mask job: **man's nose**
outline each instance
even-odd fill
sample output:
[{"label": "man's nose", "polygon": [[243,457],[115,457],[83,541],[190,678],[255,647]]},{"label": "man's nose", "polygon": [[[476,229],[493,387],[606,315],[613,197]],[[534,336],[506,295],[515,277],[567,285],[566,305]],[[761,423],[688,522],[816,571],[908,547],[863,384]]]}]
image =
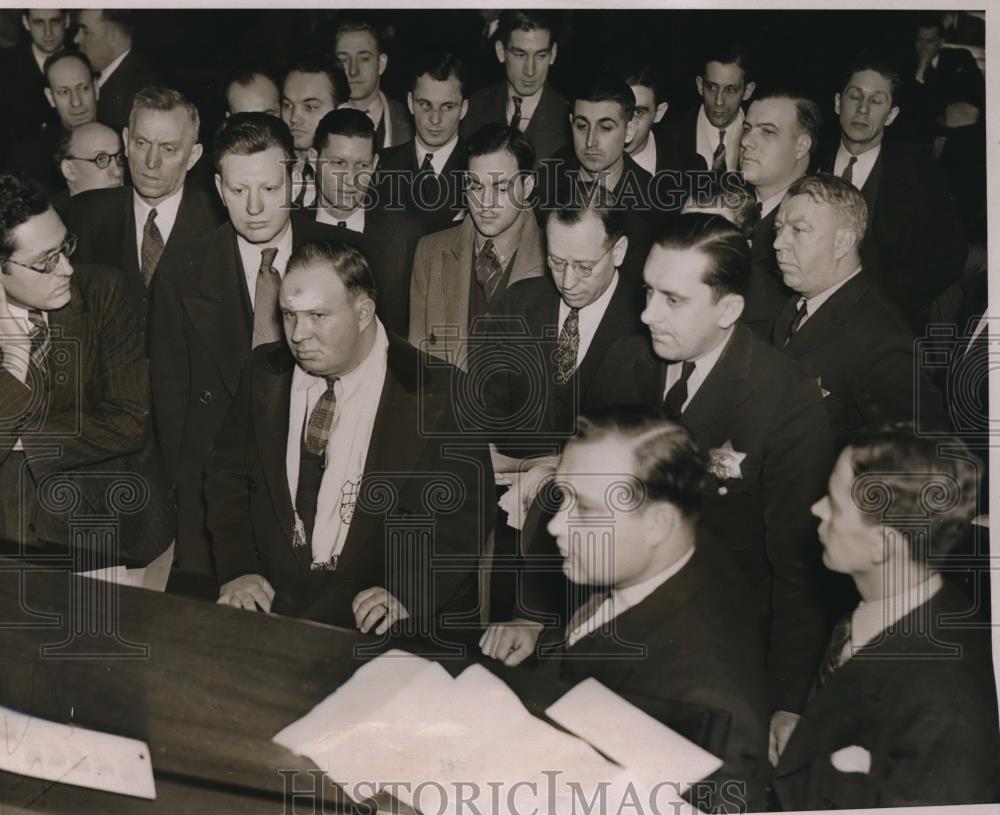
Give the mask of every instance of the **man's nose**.
[{"label": "man's nose", "polygon": [[263,210],[263,206],[262,197],[259,191],[251,190],[248,195],[246,209],[248,214],[253,215],[259,215]]},{"label": "man's nose", "polygon": [[721,88],[715,91],[714,98],[714,103],[716,107],[722,107],[724,104],[724,96],[723,91]]},{"label": "man's nose", "polygon": [[147,149],[145,160],[145,164],[148,169],[156,169],[160,164],[160,149],[156,146],[152,146]]},{"label": "man's nose", "polygon": [[525,76],[532,77],[537,73],[536,56],[530,56],[525,60],[524,71]]}]

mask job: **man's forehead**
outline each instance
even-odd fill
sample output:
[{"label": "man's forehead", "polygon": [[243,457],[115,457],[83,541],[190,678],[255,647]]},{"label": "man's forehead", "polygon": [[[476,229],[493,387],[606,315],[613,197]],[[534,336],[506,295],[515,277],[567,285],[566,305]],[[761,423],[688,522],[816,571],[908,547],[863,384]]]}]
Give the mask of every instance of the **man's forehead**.
[{"label": "man's forehead", "polygon": [[167,111],[142,108],[136,111],[134,117],[134,125],[130,131],[131,134],[147,136],[154,135],[160,136],[162,140],[176,140],[189,135],[193,129],[189,114],[180,106]]},{"label": "man's forehead", "polygon": [[574,119],[583,119],[593,123],[605,119],[620,122],[624,122],[624,112],[622,106],[619,102],[606,100],[597,102],[578,100],[574,104],[573,113]]},{"label": "man's forehead", "polygon": [[355,54],[362,54],[367,53],[374,54],[378,53],[378,46],[374,37],[370,32],[364,31],[351,31],[342,33],[336,38],[335,49],[338,52],[347,52]]},{"label": "man's forehead", "polygon": [[706,63],[705,70],[705,78],[710,81],[719,83],[730,84],[742,84],[745,74],[744,69],[737,63],[722,63],[714,60]]},{"label": "man's forehead", "polygon": [[80,82],[90,80],[90,75],[86,67],[82,61],[74,57],[64,57],[49,68],[49,72],[50,82],[54,83],[71,82]]},{"label": "man's forehead", "polygon": [[66,228],[61,219],[54,209],[49,207],[46,211],[29,218],[23,223],[11,230],[11,238],[16,251],[20,250],[26,255],[40,254],[53,250],[59,246],[66,237]]},{"label": "man's forehead", "polygon": [[117,135],[113,131],[102,129],[87,129],[80,133],[81,128],[77,128],[71,137],[70,146],[73,152],[81,153],[116,152],[121,146]]},{"label": "man's forehead", "polygon": [[293,71],[286,78],[283,91],[285,96],[301,98],[310,95],[317,95],[332,96],[333,87],[330,79],[325,72],[308,72]]},{"label": "man's forehead", "polygon": [[64,11],[57,9],[30,9],[25,13],[28,19],[33,22],[52,21],[62,21],[65,15]]},{"label": "man's forehead", "polygon": [[374,147],[372,139],[361,136],[350,136],[342,134],[330,134],[319,154],[322,158],[350,158],[356,160],[372,160],[374,156]]},{"label": "man's forehead", "polygon": [[549,48],[551,44],[551,35],[548,30],[541,28],[536,28],[528,30],[522,29],[517,29],[511,32],[508,38],[507,47],[512,49],[527,50],[545,50]]},{"label": "man's forehead", "polygon": [[791,98],[781,97],[776,97],[763,100],[759,100],[752,103],[747,114],[747,119],[753,124],[771,123],[781,128],[787,127],[794,123],[796,116],[795,102]]},{"label": "man's forehead", "polygon": [[891,94],[891,83],[889,79],[880,73],[872,69],[865,69],[854,73],[849,78],[846,88],[849,89],[853,87],[868,93],[882,92],[887,94]]},{"label": "man's forehead", "polygon": [[469,158],[468,173],[482,183],[489,181],[496,182],[505,181],[518,174],[519,169],[515,157],[505,150]]},{"label": "man's forehead", "polygon": [[427,74],[422,74],[416,80],[413,93],[415,99],[429,98],[461,97],[461,86],[457,77],[452,74],[446,80],[439,80]]}]

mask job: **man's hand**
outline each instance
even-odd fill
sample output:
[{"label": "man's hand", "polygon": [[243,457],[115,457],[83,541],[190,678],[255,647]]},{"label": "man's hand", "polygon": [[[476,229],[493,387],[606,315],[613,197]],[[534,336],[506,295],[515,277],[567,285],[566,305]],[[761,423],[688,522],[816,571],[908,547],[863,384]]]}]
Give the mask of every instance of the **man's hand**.
[{"label": "man's hand", "polygon": [[508,666],[516,666],[533,653],[536,644],[544,627],[539,623],[518,618],[508,622],[491,624],[479,642],[483,654],[501,661]]},{"label": "man's hand", "polygon": [[275,592],[271,585],[263,576],[255,574],[241,576],[222,585],[217,603],[254,611],[258,608],[266,612],[270,611]]},{"label": "man's hand", "polygon": [[769,743],[769,760],[772,766],[776,766],[800,718],[799,714],[779,710],[772,715],[770,724]]},{"label": "man's hand", "polygon": [[377,635],[382,635],[393,625],[400,620],[409,618],[409,614],[403,605],[390,593],[383,587],[373,587],[358,593],[352,601],[352,608],[357,626],[362,633],[367,633],[378,623],[373,632]]}]

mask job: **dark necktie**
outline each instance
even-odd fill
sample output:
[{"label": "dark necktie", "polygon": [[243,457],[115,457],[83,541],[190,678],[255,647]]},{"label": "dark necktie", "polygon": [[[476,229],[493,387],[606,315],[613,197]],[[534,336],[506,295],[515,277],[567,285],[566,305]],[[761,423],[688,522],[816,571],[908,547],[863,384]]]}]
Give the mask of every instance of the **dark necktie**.
[{"label": "dark necktie", "polygon": [[817,678],[817,686],[822,687],[832,674],[841,667],[844,650],[851,638],[852,628],[852,615],[849,614],[838,622],[833,630],[830,642],[819,667]]},{"label": "dark necktie", "polygon": [[296,207],[304,207],[308,191],[313,183],[315,177],[315,173],[314,169],[310,163],[306,162],[303,167],[302,172],[302,178],[299,193],[295,200]]},{"label": "dark necktie", "polygon": [[848,183],[853,185],[853,168],[857,161],[857,156],[851,156],[841,176],[842,179]]},{"label": "dark necktie", "polygon": [[695,363],[691,361],[682,363],[680,378],[670,387],[665,397],[663,405],[665,416],[674,421],[679,421],[683,406],[688,398],[687,382],[695,369]]},{"label": "dark necktie", "polygon": [[30,341],[29,352],[29,365],[39,371],[44,379],[48,380],[48,371],[45,362],[51,346],[49,327],[42,312],[37,309],[29,309],[28,316],[30,327],[28,335]]},{"label": "dark necktie", "polygon": [[574,611],[567,626],[566,633],[567,641],[573,631],[592,617],[606,600],[610,597],[610,592],[605,590],[596,592],[589,597],[585,602]]},{"label": "dark necktie", "polygon": [[580,337],[579,332],[579,308],[573,307],[569,312],[565,320],[557,341],[556,358],[557,366],[555,376],[556,383],[562,385],[569,380],[576,368]]},{"label": "dark necktie", "polygon": [[789,344],[793,336],[798,330],[805,319],[808,311],[806,298],[800,298],[799,301],[796,314],[789,328],[788,334],[783,344],[783,348]]},{"label": "dark necktie", "polygon": [[492,240],[487,240],[476,261],[475,268],[477,281],[484,291],[487,301],[492,301],[501,280],[503,270]]},{"label": "dark necktie", "polygon": [[426,153],[419,169],[420,174],[429,172],[434,174],[433,162],[432,164],[433,154],[428,152]]},{"label": "dark necktie", "polygon": [[337,222],[337,227],[345,229],[349,227],[347,227],[347,222],[343,220]]},{"label": "dark necktie", "polygon": [[164,242],[161,234],[155,222],[157,215],[157,211],[154,207],[149,213],[143,229],[141,252],[141,272],[144,284],[148,289],[164,249]]},{"label": "dark necktie", "polygon": [[308,451],[315,455],[320,456],[324,454],[332,427],[336,406],[336,398],[334,386],[339,377],[331,376],[326,379],[327,388],[313,407],[308,419],[305,432],[305,445]]},{"label": "dark necktie", "polygon": [[255,289],[252,347],[279,340],[281,336],[278,311],[278,292],[280,285],[280,275],[272,266],[277,253],[276,247],[262,249],[260,266],[257,275]]},{"label": "dark necktie", "polygon": [[713,161],[712,170],[718,172],[725,172],[727,168],[726,161],[726,149],[724,141],[726,129],[719,129],[719,142],[713,154]]},{"label": "dark necktie", "polygon": [[436,209],[440,204],[440,197],[441,191],[440,180],[434,169],[432,162],[432,154],[427,152],[418,171],[419,199],[416,203],[421,210],[429,210]]},{"label": "dark necktie", "polygon": [[512,99],[514,110],[510,122],[510,127],[513,129],[520,129],[522,117],[522,108],[523,98],[513,94]]}]

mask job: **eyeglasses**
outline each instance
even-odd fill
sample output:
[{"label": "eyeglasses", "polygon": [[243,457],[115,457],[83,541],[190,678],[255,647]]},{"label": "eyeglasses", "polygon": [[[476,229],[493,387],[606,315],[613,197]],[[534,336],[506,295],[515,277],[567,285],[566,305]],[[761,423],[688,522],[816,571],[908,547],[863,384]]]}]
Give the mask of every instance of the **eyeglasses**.
[{"label": "eyeglasses", "polygon": [[112,160],[120,167],[124,166],[126,162],[126,158],[122,150],[112,154],[100,152],[93,158],[78,157],[70,155],[65,156],[68,159],[80,160],[93,163],[100,169],[105,169],[111,164]]},{"label": "eyeglasses", "polygon": [[590,261],[568,261],[548,254],[547,261],[553,273],[561,275],[565,273],[567,267],[571,267],[576,274],[582,278],[589,278],[592,274],[597,264],[606,257],[614,247],[615,243],[612,243],[597,259]]},{"label": "eyeglasses", "polygon": [[54,251],[45,257],[41,266],[30,265],[15,261],[8,257],[1,259],[5,262],[20,266],[23,268],[29,269],[39,274],[50,274],[54,272],[58,265],[61,257],[66,257],[67,259],[73,255],[77,248],[78,242],[76,236],[68,232],[61,245]]}]

